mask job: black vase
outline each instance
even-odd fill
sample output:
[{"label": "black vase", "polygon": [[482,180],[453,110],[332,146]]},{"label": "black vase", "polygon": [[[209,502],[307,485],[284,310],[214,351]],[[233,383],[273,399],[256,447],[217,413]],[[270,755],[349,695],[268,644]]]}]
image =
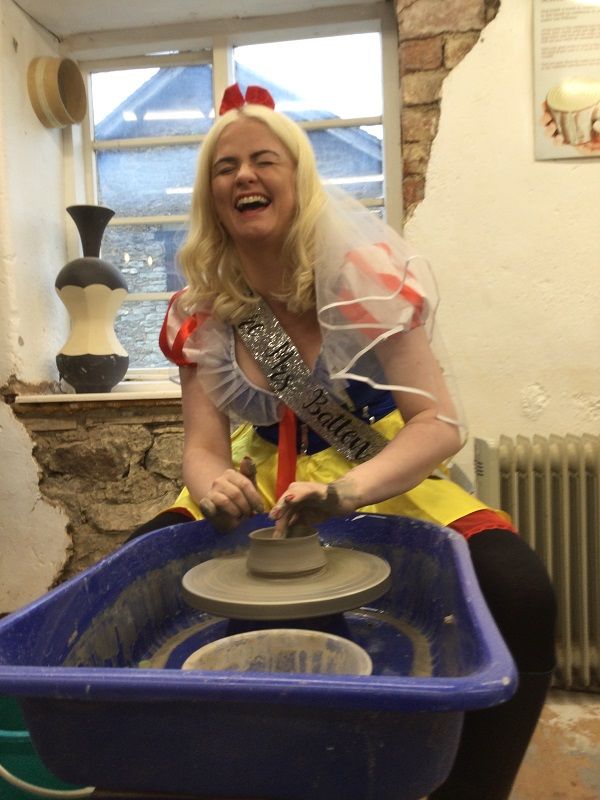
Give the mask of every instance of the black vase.
[{"label": "black vase", "polygon": [[127,284],[119,270],[109,263],[99,258],[101,241],[106,225],[114,214],[112,210],[101,206],[78,205],[68,207],[67,211],[75,222],[82,242],[83,257],[72,260],[61,269],[55,282],[57,293],[69,312],[71,325],[69,338],[55,358],[60,376],[79,393],[109,392],[124,376],[129,366],[129,356],[118,340],[114,328],[114,322],[117,312],[128,292]]}]

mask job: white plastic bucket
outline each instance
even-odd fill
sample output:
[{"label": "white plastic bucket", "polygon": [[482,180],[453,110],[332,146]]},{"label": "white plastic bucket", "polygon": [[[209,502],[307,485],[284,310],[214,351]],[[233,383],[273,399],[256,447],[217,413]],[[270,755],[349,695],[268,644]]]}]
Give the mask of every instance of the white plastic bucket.
[{"label": "white plastic bucket", "polygon": [[267,629],[242,633],[221,639],[204,646],[190,655],[182,665],[182,669],[246,671],[258,672],[351,675],[370,675],[372,671],[372,662],[367,652],[354,642],[339,636],[323,632],[299,629]]}]

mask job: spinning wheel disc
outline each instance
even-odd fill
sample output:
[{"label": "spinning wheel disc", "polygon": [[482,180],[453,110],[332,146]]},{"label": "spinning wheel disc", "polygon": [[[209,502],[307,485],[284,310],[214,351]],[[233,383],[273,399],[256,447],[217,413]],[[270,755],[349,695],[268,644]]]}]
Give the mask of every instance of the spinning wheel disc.
[{"label": "spinning wheel disc", "polygon": [[265,577],[248,572],[246,554],[218,558],[199,564],[184,575],[182,582],[184,597],[193,606],[201,610],[221,616],[252,620],[295,619],[327,615],[352,609],[378,598],[390,588],[390,564],[377,556],[360,551],[343,548],[325,547],[326,564],[318,571],[308,575],[285,577]]}]

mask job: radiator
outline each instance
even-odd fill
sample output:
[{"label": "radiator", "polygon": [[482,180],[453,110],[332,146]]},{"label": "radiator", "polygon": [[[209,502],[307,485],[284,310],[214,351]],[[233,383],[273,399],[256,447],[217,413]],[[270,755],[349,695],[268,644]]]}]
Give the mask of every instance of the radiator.
[{"label": "radiator", "polygon": [[600,435],[536,436],[530,438],[522,436],[500,436],[496,442],[474,439],[476,493],[486,503],[509,513],[523,538],[536,550],[546,565],[554,585],[558,601],[557,662],[554,684],[559,688],[600,692]]}]

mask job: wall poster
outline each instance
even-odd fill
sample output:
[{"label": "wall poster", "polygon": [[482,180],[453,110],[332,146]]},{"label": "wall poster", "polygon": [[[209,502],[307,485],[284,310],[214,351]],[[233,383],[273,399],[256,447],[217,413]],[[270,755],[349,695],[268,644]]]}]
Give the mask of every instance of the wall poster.
[{"label": "wall poster", "polygon": [[600,0],[533,0],[534,18],[534,88],[535,156],[537,160],[594,157],[600,156]]}]

